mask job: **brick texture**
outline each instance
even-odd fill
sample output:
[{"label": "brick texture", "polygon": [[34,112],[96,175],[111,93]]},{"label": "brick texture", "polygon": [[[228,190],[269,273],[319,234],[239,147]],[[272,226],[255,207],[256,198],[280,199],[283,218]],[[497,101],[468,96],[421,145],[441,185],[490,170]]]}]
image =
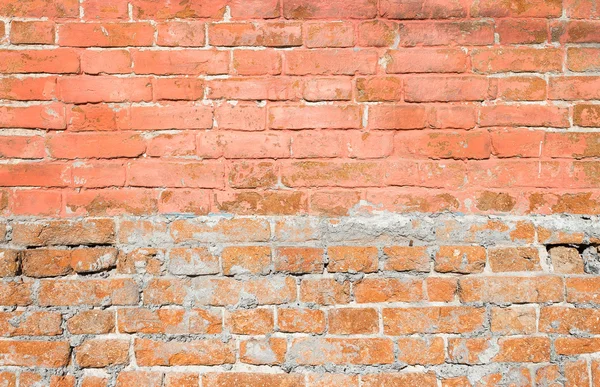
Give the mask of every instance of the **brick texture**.
[{"label": "brick texture", "polygon": [[587,0],[0,0],[0,386],[100,387],[253,386],[595,387],[600,381],[600,2]]}]

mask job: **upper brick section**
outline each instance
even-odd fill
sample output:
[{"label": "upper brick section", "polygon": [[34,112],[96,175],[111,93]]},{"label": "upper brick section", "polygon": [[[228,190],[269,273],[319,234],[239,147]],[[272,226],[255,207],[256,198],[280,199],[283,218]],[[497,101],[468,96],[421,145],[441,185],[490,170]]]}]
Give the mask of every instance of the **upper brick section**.
[{"label": "upper brick section", "polygon": [[74,216],[188,213],[199,215],[218,213],[274,215],[307,214],[338,216],[360,211],[496,213],[600,213],[600,47],[600,6],[591,0],[327,0],[226,0],[202,1],[108,0],[4,0],[0,10],[0,215]]}]

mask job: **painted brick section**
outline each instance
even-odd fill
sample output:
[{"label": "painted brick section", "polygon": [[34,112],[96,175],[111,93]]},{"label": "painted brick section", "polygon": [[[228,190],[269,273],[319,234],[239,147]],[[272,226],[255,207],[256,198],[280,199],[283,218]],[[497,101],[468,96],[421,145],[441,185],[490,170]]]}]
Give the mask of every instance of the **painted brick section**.
[{"label": "painted brick section", "polygon": [[595,0],[0,0],[0,386],[101,387],[332,386],[367,387],[600,386],[600,43],[600,3]]}]

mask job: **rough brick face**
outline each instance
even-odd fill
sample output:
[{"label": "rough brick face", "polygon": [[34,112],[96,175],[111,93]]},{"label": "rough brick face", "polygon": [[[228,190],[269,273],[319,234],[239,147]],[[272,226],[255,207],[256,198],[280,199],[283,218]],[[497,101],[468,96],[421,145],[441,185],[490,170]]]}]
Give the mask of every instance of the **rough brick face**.
[{"label": "rough brick face", "polygon": [[357,387],[599,387],[600,381],[600,0],[0,0],[0,387],[321,387],[340,386]]}]

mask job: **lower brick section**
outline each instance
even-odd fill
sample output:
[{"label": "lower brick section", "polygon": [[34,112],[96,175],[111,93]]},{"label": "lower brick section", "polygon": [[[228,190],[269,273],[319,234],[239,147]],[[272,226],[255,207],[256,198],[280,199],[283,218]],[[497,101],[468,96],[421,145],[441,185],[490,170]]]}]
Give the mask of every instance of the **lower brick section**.
[{"label": "lower brick section", "polygon": [[331,218],[296,216],[119,217],[115,218],[55,219],[12,218],[0,220],[0,308],[0,386],[98,387],[103,386],[443,386],[600,386],[600,254],[600,221],[597,217],[543,216],[412,215],[383,213],[374,215]]}]

